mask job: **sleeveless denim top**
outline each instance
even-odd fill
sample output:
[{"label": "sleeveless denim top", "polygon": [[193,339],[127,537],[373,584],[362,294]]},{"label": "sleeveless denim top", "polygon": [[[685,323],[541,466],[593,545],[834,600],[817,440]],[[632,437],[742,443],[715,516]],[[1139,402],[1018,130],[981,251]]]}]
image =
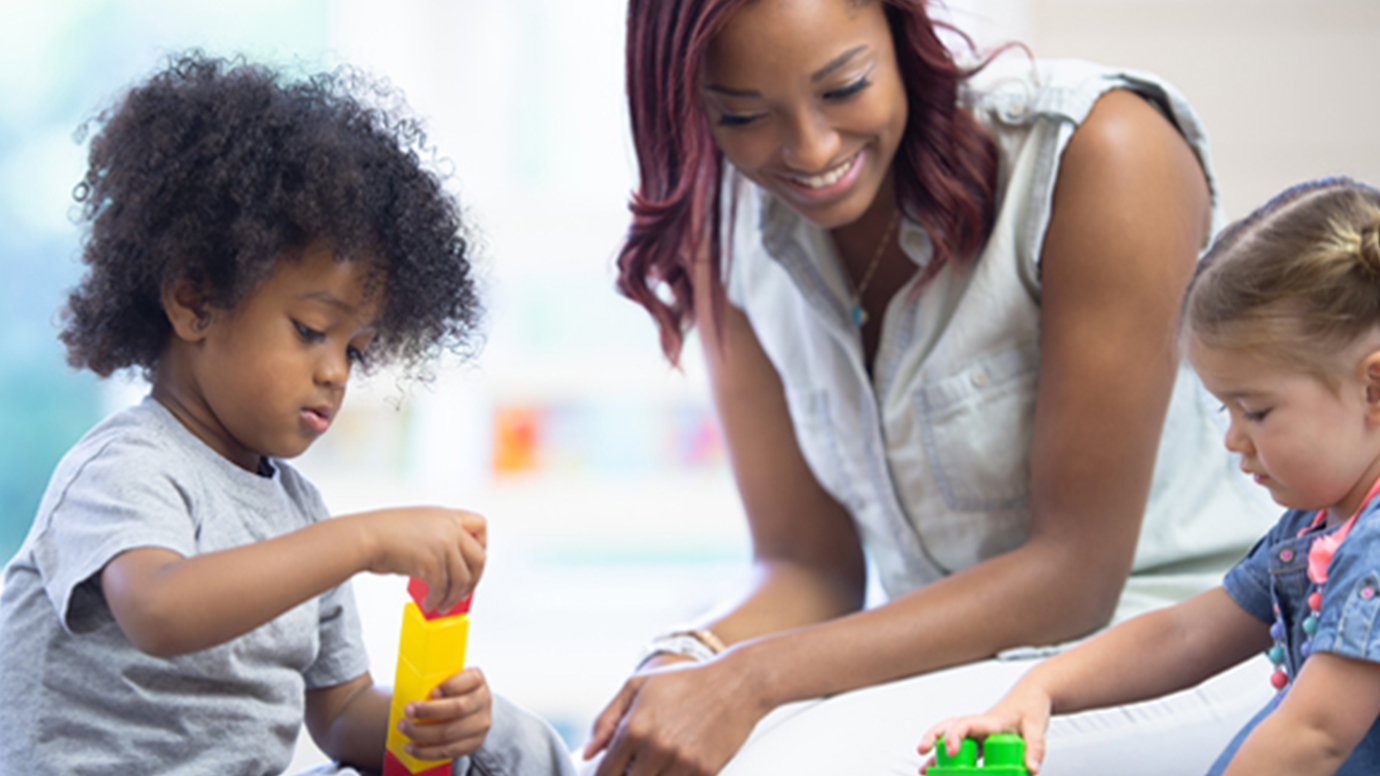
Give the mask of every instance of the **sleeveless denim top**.
[{"label": "sleeveless denim top", "polygon": [[[724,268],[730,303],[744,311],[782,381],[798,442],[815,477],[851,513],[884,592],[893,597],[1021,545],[1028,535],[1031,444],[1039,362],[1039,260],[1062,151],[1099,96],[1112,89],[1128,89],[1145,97],[1180,129],[1212,181],[1206,138],[1196,115],[1174,88],[1149,74],[1109,69],[1079,61],[1036,61],[1009,53],[968,81],[961,101],[994,136],[1000,153],[996,223],[979,257],[964,269],[943,268],[913,297],[914,278],[886,308],[871,378],[865,370],[860,332],[848,321],[849,293],[830,235],[728,168],[724,196],[731,249]],[[1225,428],[1216,403],[1184,364],[1175,381],[1133,569],[1115,619],[1188,596],[1220,582],[1221,576],[1270,525],[1278,509],[1242,475],[1221,442]],[[933,253],[925,230],[903,218],[900,239],[904,252],[922,268]],[[1225,222],[1213,185],[1213,233]]]}]

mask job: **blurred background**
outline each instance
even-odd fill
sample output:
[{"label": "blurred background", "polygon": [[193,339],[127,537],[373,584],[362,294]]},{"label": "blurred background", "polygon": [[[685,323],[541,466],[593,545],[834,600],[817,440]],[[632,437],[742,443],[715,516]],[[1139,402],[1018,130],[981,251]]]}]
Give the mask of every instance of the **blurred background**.
[{"label": "blurred background", "polygon": [[[679,372],[665,365],[649,318],[614,293],[612,260],[626,225],[626,203],[635,174],[623,107],[622,0],[405,1],[247,0],[190,3],[167,0],[0,0],[0,560],[19,548],[54,463],[95,421],[143,396],[145,386],[127,378],[102,382],[66,368],[57,338],[57,310],[82,271],[71,193],[85,166],[75,129],[177,51],[194,46],[310,72],[348,62],[386,79],[403,92],[445,161],[449,183],[481,235],[488,345],[475,363],[441,365],[433,382],[401,384],[386,373],[354,386],[335,429],[298,461],[337,512],[408,503],[442,503],[481,511],[491,520],[491,556],[474,605],[470,661],[484,667],[494,688],[551,720],[573,746],[634,663],[644,640],[721,602],[747,574],[748,544],[694,341]],[[1379,103],[1371,96],[1380,73],[1380,3],[1362,0],[954,0],[941,12],[986,46],[1022,40],[1039,56],[1074,56],[1159,72],[1188,95],[1210,129],[1223,202],[1236,218],[1292,182],[1339,172],[1380,184]],[[375,677],[391,682],[403,593],[399,578],[357,578]],[[321,760],[305,738],[297,766]]]}]

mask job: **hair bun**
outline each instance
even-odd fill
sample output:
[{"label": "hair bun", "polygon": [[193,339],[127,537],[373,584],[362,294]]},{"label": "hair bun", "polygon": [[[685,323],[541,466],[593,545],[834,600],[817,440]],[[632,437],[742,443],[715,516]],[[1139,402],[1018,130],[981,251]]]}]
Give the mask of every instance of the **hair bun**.
[{"label": "hair bun", "polygon": [[1380,278],[1380,221],[1375,221],[1366,226],[1361,230],[1358,249],[1358,261],[1373,277]]}]

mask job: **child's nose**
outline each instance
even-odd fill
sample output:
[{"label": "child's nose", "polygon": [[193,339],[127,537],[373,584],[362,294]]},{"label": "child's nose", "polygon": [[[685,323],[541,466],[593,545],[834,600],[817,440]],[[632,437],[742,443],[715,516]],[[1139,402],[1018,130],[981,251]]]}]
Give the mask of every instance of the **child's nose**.
[{"label": "child's nose", "polygon": [[1242,432],[1234,420],[1229,426],[1225,436],[1224,443],[1226,448],[1231,452],[1241,454],[1246,454],[1252,451],[1252,445],[1249,436]]},{"label": "child's nose", "polygon": [[350,362],[347,354],[343,352],[337,353],[333,351],[322,357],[318,365],[316,379],[321,384],[331,386],[343,385],[348,379],[350,368]]}]

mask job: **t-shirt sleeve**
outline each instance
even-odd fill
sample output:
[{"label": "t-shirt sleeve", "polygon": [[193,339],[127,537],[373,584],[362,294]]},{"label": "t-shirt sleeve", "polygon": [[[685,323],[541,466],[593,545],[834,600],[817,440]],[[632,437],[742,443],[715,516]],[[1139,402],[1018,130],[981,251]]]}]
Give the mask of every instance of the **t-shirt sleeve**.
[{"label": "t-shirt sleeve", "polygon": [[307,689],[315,689],[339,685],[364,674],[369,668],[368,656],[363,644],[362,627],[351,586],[348,581],[322,595],[319,602],[319,649],[316,660],[303,674]]},{"label": "t-shirt sleeve", "polygon": [[[1380,529],[1359,521],[1352,535],[1343,541],[1329,566],[1327,582],[1323,589],[1322,609],[1319,620],[1319,628],[1313,639],[1313,651],[1325,651],[1348,657],[1380,662],[1380,633],[1377,629],[1377,616],[1380,612]],[[1380,515],[1370,514],[1372,524]]]},{"label": "t-shirt sleeve", "polygon": [[[338,685],[363,675],[369,668],[369,661],[363,640],[361,620],[349,580],[321,595],[318,600],[318,628],[319,644],[316,660],[302,673],[307,689],[317,689]],[[278,461],[282,473],[284,486],[313,523],[331,519],[329,511],[318,489],[294,469]]]},{"label": "t-shirt sleeve", "polygon": [[1265,623],[1272,623],[1274,619],[1268,563],[1269,548],[1277,531],[1273,530],[1255,544],[1243,559],[1227,572],[1222,584],[1230,597],[1248,613]]},{"label": "t-shirt sleeve", "polygon": [[129,450],[114,442],[83,462],[73,462],[73,471],[55,474],[59,491],[52,495],[52,506],[39,516],[46,523],[34,537],[33,556],[46,593],[67,632],[80,633],[100,596],[92,595],[95,575],[120,553],[140,547],[161,547],[188,557],[195,553],[197,529],[191,516],[190,496],[157,460],[156,450]]}]

